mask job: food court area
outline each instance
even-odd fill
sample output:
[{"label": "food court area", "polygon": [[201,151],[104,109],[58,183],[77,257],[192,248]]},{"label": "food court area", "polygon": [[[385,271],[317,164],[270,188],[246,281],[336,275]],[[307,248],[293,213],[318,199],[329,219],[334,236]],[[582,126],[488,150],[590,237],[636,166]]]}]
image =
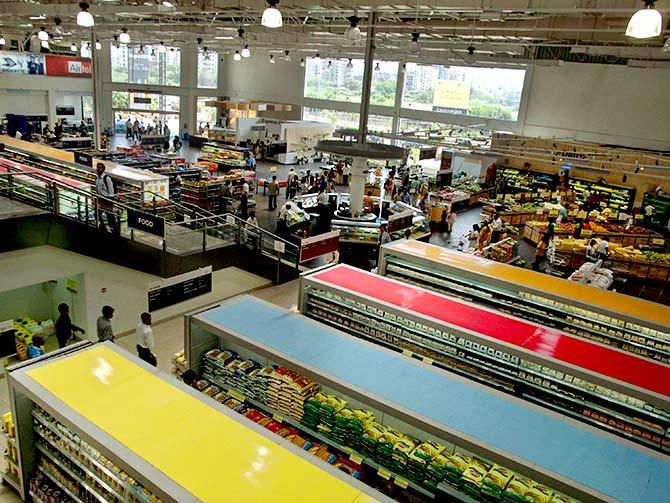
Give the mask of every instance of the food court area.
[{"label": "food court area", "polygon": [[156,2],[42,0],[0,3],[0,498],[3,503],[155,503],[240,501],[538,503],[648,503],[670,499],[670,211],[669,4],[663,0],[523,3],[339,1],[172,1]]}]

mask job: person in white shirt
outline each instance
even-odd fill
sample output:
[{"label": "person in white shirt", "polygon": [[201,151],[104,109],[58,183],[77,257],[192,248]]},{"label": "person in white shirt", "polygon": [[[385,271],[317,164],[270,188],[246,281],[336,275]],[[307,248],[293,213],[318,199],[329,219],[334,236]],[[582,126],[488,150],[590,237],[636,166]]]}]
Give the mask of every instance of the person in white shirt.
[{"label": "person in white shirt", "polygon": [[608,259],[609,244],[607,240],[606,239],[602,239],[596,246],[596,250],[598,259],[600,259],[604,261]]},{"label": "person in white shirt", "polygon": [[503,221],[499,214],[495,213],[492,225],[492,233],[490,243],[496,243],[500,241],[500,237],[503,225]]},{"label": "person in white shirt", "polygon": [[647,217],[652,217],[655,212],[655,208],[653,205],[649,204],[648,205],[644,207],[645,215]]},{"label": "person in white shirt", "polygon": [[[98,196],[98,219],[99,227],[113,233],[118,234],[120,230],[116,216],[114,213],[114,207],[112,198],[115,194],[113,182],[110,176],[105,173],[106,168],[105,164],[99,162],[96,166],[97,175],[96,180],[96,192]],[[106,226],[103,217],[108,221]]]},{"label": "person in white shirt", "polygon": [[250,211],[249,214],[249,216],[246,221],[249,224],[256,226],[258,226],[258,221],[256,217],[255,211]]},{"label": "person in white shirt", "polygon": [[155,355],[155,345],[151,326],[152,322],[151,314],[144,311],[141,315],[141,322],[136,329],[136,346],[139,358],[156,367],[157,365],[157,359]]}]

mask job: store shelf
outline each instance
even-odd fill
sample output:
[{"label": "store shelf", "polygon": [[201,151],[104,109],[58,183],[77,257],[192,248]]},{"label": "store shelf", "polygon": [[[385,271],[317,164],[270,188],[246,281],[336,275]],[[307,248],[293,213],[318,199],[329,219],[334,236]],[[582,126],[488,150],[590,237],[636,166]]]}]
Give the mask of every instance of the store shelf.
[{"label": "store shelf", "polygon": [[[668,458],[566,418],[539,409],[507,395],[502,395],[410,359],[356,339],[257,299],[242,297],[225,303],[220,307],[192,316],[191,327],[198,327],[198,334],[207,333],[219,336],[225,345],[238,344],[258,355],[287,366],[329,387],[397,419],[531,477],[536,476],[549,485],[552,480],[557,489],[587,501],[604,501],[610,498],[630,502],[653,501],[667,490],[662,478],[670,476],[670,462]],[[193,341],[190,359],[197,356],[198,339]],[[576,487],[570,487],[565,480],[572,480]],[[190,361],[192,369],[198,365]]]},{"label": "store shelf", "polygon": [[[76,503],[84,503],[80,498],[67,488],[62,485],[58,479],[54,476],[45,468],[39,467],[39,471],[47,477],[62,491],[66,494]],[[62,468],[62,465],[51,459],[48,454],[44,454],[51,460],[55,463]],[[72,477],[70,473],[64,470],[63,471]]]},{"label": "store shelf", "polygon": [[[34,503],[46,503],[46,502],[37,496],[34,492],[30,491],[29,494],[31,497]],[[79,500],[75,500],[77,499],[73,500],[77,503],[79,503]]]},{"label": "store shelf", "polygon": [[9,484],[15,489],[20,492],[21,490],[21,484],[19,480],[14,476],[6,472],[3,472],[2,475],[3,480],[7,482]]}]

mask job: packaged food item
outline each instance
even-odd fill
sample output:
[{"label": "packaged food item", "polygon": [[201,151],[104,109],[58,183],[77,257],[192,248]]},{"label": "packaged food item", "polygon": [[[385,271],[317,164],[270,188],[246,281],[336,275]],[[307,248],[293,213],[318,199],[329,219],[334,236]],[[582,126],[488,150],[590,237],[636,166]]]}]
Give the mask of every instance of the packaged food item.
[{"label": "packaged food item", "polygon": [[576,501],[571,498],[568,497],[560,494],[554,494],[553,499],[552,497],[551,503],[577,503]]},{"label": "packaged food item", "polygon": [[205,379],[201,379],[195,383],[195,388],[199,390],[200,391],[202,391],[209,386],[210,386],[210,382]]},{"label": "packaged food item", "polygon": [[526,500],[531,501],[534,503],[550,503],[553,497],[553,491],[547,487],[539,483],[533,482],[530,488],[524,496]]},{"label": "packaged food item", "polygon": [[507,484],[515,474],[512,471],[499,465],[495,464],[483,479],[481,489],[482,493],[491,495],[498,498],[502,497],[502,493]]},{"label": "packaged food item", "polygon": [[221,391],[217,386],[211,385],[201,391],[208,396],[213,397]]},{"label": "packaged food item", "polygon": [[513,501],[517,501],[525,496],[525,494],[529,491],[532,484],[531,480],[521,476],[516,473],[508,483],[503,493],[505,497]]}]

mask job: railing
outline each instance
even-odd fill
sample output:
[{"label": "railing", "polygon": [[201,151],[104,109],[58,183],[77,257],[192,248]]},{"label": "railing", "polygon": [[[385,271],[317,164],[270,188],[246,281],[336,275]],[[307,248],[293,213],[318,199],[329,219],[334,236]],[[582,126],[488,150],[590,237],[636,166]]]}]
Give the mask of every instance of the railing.
[{"label": "railing", "polygon": [[[299,260],[299,246],[256,226],[250,224],[231,214],[219,215],[197,208],[175,203],[154,193],[136,192],[118,194],[111,199],[103,198],[84,190],[66,185],[37,173],[8,170],[0,173],[0,195],[44,210],[94,228],[100,228],[106,221],[105,213],[111,211],[119,224],[119,236],[176,254],[199,253],[227,246],[235,243],[297,269]],[[173,214],[165,220],[165,235],[161,238],[124,225],[128,209],[138,210],[159,215],[169,205]],[[113,210],[100,209],[101,200],[111,205]]]}]

